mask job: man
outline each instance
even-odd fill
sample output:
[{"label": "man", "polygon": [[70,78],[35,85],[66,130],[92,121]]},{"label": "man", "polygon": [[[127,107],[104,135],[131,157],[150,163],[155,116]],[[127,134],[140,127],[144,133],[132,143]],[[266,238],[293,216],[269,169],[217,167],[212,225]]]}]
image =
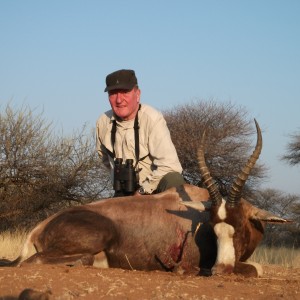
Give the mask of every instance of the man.
[{"label": "man", "polygon": [[99,155],[105,165],[112,170],[113,179],[114,184],[115,196],[121,196],[135,194],[149,194],[161,192],[171,187],[181,185],[185,183],[181,174],[182,168],[180,163],[165,120],[160,112],[145,104],[140,104],[140,100],[141,92],[138,86],[137,79],[133,70],[126,70],[122,69],[107,75],[105,92],[108,92],[109,101],[112,109],[106,112],[98,119],[96,127],[97,149]]}]

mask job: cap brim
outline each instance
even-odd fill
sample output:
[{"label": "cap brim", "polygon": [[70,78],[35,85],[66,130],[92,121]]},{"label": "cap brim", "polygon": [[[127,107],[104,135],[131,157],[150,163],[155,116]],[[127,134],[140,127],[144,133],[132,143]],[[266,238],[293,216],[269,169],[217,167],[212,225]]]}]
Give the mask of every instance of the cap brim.
[{"label": "cap brim", "polygon": [[136,84],[131,85],[125,84],[120,84],[111,86],[105,88],[104,92],[106,92],[119,89],[130,90],[132,90]]}]

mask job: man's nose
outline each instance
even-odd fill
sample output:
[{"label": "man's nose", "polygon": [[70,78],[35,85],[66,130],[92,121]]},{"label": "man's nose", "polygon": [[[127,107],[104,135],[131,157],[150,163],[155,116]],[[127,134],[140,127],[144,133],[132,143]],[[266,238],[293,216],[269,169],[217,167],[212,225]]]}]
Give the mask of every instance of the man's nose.
[{"label": "man's nose", "polygon": [[116,98],[116,102],[118,103],[122,102],[122,93],[117,93]]}]

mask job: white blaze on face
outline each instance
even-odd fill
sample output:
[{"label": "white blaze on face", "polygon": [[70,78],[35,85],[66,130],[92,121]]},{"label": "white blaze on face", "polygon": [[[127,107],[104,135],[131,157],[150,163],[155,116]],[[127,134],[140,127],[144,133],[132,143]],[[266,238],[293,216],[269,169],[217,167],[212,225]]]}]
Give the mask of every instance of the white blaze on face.
[{"label": "white blaze on face", "polygon": [[[218,249],[217,253],[217,257],[215,265],[222,264],[228,265],[232,265],[233,266],[235,262],[235,251],[233,243],[234,227],[224,222],[223,222],[216,224],[214,227],[214,231],[217,237],[217,245]],[[218,212],[218,216],[221,220],[225,220],[226,216],[226,212],[225,205],[226,201],[222,198],[222,203],[219,208]]]},{"label": "white blaze on face", "polygon": [[225,206],[226,202],[223,198],[222,201],[222,202],[219,208],[217,213],[218,217],[222,220],[225,220],[226,216],[227,216]]},{"label": "white blaze on face", "polygon": [[233,240],[234,228],[230,225],[223,222],[219,223],[214,226],[214,230],[217,237],[217,257],[215,265],[221,264],[234,266],[235,262],[235,251],[233,243]]}]

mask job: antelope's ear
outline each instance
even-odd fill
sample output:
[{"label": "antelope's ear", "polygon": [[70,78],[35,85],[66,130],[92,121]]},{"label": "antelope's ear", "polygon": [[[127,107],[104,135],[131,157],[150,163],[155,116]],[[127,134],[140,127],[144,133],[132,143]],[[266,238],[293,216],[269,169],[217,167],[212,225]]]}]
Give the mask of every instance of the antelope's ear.
[{"label": "antelope's ear", "polygon": [[205,202],[197,201],[180,201],[180,204],[185,206],[188,207],[195,209],[199,211],[205,211],[206,209],[206,207],[204,205]]},{"label": "antelope's ear", "polygon": [[267,211],[253,207],[253,210],[251,214],[251,219],[263,221],[269,223],[290,223],[294,221],[286,219],[285,219],[275,215]]}]

